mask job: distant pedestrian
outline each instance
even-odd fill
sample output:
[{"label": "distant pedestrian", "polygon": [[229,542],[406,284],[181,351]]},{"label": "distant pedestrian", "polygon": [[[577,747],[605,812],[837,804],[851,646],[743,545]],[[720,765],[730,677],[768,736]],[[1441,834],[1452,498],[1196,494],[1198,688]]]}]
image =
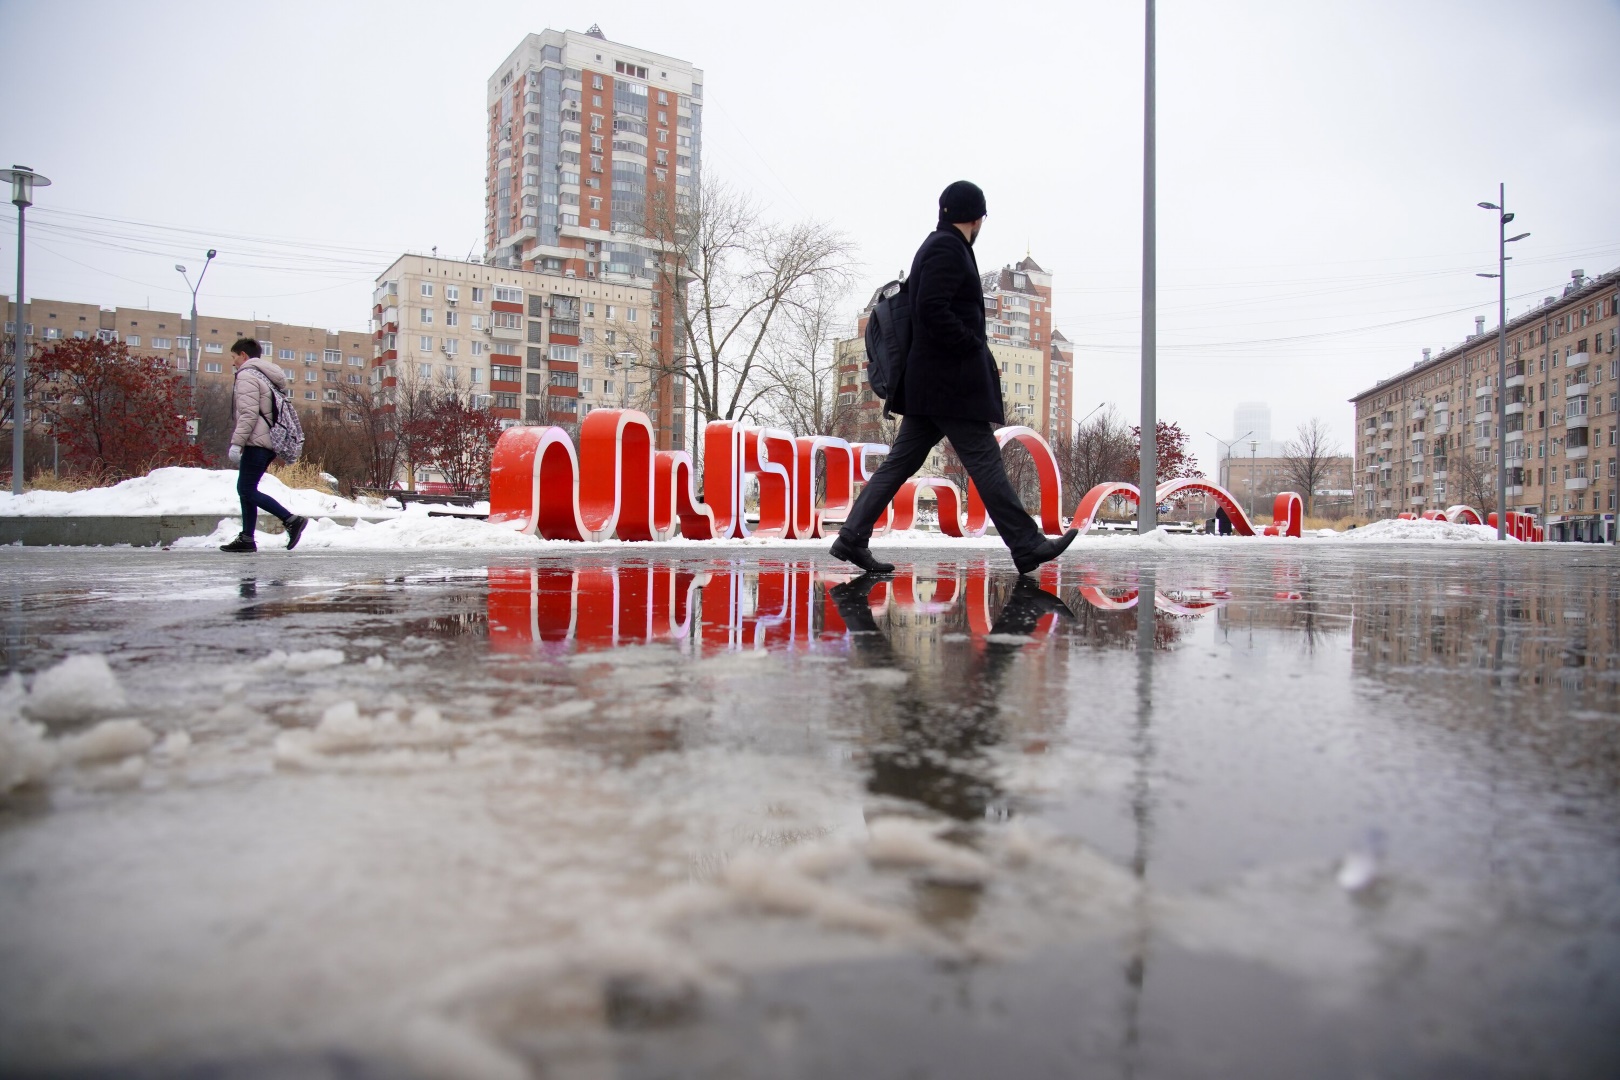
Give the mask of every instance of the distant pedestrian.
[{"label": "distant pedestrian", "polygon": [[904,417],[886,460],[858,497],[831,548],[831,554],[868,572],[891,572],[894,565],[876,560],[867,547],[874,525],[904,482],[922,466],[933,447],[945,437],[962,461],[1020,574],[1059,556],[1079,533],[1073,528],[1058,540],[1047,539],[1022,505],[1006,473],[993,428],[1005,423],[998,366],[988,348],[982,284],[972,246],[988,213],[983,190],[969,181],[956,181],[940,195],[938,225],[916,252],[907,280],[911,309],[912,342],[887,400],[887,409]]},{"label": "distant pedestrian", "polygon": [[242,338],[231,347],[234,368],[233,399],[235,423],[228,455],[231,462],[239,467],[237,486],[243,521],[242,530],[238,538],[220,547],[225,552],[252,552],[257,550],[255,536],[258,510],[262,508],[284,522],[289,550],[296,546],[308,522],[307,518],[292,514],[270,496],[257,490],[259,483],[276,456],[271,443],[271,419],[274,409],[274,392],[286,390],[286,378],[280,368],[263,356],[257,340]]},{"label": "distant pedestrian", "polygon": [[1230,535],[1233,531],[1233,525],[1230,517],[1223,506],[1218,505],[1214,521],[1216,535]]}]

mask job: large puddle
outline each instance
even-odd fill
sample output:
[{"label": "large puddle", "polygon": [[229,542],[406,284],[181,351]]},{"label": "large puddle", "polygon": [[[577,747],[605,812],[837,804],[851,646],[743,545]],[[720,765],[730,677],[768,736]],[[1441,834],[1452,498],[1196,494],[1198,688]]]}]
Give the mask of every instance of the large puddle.
[{"label": "large puddle", "polygon": [[0,552],[0,618],[6,667],[25,676],[0,692],[0,778],[35,777],[0,798],[0,1073],[141,1076],[800,1076],[1620,1076],[1620,565],[1612,549],[1415,547],[1346,552],[1212,544],[1210,554],[1097,553],[1019,580],[1003,558],[921,552],[889,580],[856,579],[826,559],[715,558],[704,552],[522,561],[439,555],[223,559],[205,553]]}]

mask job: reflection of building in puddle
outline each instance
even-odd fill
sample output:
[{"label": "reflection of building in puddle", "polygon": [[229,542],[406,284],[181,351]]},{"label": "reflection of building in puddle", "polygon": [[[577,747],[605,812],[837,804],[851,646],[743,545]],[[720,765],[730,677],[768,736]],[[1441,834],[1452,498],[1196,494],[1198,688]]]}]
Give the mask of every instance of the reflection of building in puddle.
[{"label": "reflection of building in puddle", "polygon": [[1437,667],[1489,673],[1489,682],[1477,682],[1481,694],[1507,685],[1530,688],[1548,685],[1560,688],[1567,706],[1589,706],[1613,713],[1620,701],[1620,599],[1611,574],[1583,573],[1559,564],[1530,565],[1511,580],[1499,583],[1460,581],[1451,575],[1387,574],[1353,591],[1364,599],[1356,605],[1353,638],[1356,672],[1389,680],[1420,678],[1432,683]]}]

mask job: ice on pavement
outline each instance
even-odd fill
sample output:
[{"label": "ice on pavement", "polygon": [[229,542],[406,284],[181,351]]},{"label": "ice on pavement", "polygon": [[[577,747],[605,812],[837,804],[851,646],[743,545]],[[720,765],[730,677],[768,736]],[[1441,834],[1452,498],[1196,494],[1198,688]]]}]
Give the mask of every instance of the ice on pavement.
[{"label": "ice on pavement", "polygon": [[[240,515],[240,502],[236,491],[237,471],[186,467],[166,467],[107,487],[73,491],[30,491],[18,496],[0,492],[0,516],[67,516],[224,515]],[[352,517],[356,516],[383,517],[399,513],[376,503],[362,503],[314,490],[290,488],[273,475],[265,474],[258,489],[276,499],[291,512],[313,518],[323,516]]]}]

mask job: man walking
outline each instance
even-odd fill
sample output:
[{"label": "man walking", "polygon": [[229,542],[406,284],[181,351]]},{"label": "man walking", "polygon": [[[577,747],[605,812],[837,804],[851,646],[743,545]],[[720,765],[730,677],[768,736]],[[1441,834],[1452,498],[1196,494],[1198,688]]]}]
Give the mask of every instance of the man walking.
[{"label": "man walking", "polygon": [[237,486],[243,520],[242,531],[236,539],[220,547],[225,552],[253,552],[257,550],[255,538],[258,508],[266,510],[284,522],[288,540],[287,549],[294,548],[308,523],[307,518],[292,514],[270,496],[257,490],[258,484],[276,456],[270,437],[271,418],[275,410],[274,393],[286,389],[285,376],[279,367],[261,356],[261,348],[256,340],[244,338],[232,345],[231,352],[235,372],[233,394],[235,424],[228,453],[229,459],[239,467]]},{"label": "man walking", "polygon": [[947,438],[969,473],[1001,538],[1009,548],[1019,573],[1026,573],[1061,554],[1079,533],[1072,529],[1059,539],[1047,539],[1024,509],[1007,476],[993,428],[1005,423],[999,373],[986,341],[982,283],[972,247],[987,214],[984,192],[972,182],[956,181],[940,195],[938,224],[916,253],[906,282],[911,306],[912,343],[887,401],[888,409],[904,418],[886,460],[858,497],[831,548],[831,554],[868,572],[891,573],[894,565],[878,561],[867,548],[874,524],[900,488],[922,465],[940,438]]}]

